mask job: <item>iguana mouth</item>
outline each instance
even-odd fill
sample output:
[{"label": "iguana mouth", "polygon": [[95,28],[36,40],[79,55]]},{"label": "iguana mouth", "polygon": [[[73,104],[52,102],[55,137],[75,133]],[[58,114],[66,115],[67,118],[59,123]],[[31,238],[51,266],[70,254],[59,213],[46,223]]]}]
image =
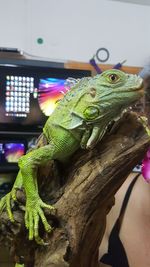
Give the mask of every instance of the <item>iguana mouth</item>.
[{"label": "iguana mouth", "polygon": [[143,79],[140,79],[140,83],[136,88],[135,86],[135,90],[141,91],[139,90],[144,91],[143,88],[144,90],[144,84]]},{"label": "iguana mouth", "polygon": [[143,82],[140,84],[141,85],[133,88],[128,89],[130,90],[125,90],[124,93],[129,93],[136,92],[137,94],[138,96],[139,94],[139,98],[143,97],[144,95],[144,86]]},{"label": "iguana mouth", "polygon": [[133,91],[138,91],[138,93],[142,96],[140,97],[144,96],[144,87],[142,86],[137,88]]},{"label": "iguana mouth", "polygon": [[124,110],[124,112],[128,112],[132,111],[138,113],[140,112],[141,114],[143,111],[142,106],[142,102],[144,102],[140,99],[143,99],[145,93],[144,88],[144,84],[143,79],[141,79],[140,84],[139,86],[135,87],[132,91],[132,92],[136,91],[140,95],[139,100],[135,100],[129,107]]}]

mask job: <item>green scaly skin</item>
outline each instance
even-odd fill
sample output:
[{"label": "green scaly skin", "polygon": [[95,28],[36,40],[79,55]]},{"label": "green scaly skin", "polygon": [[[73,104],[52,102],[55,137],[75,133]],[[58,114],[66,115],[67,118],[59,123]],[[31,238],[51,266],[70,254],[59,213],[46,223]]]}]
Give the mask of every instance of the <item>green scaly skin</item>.
[{"label": "green scaly skin", "polygon": [[24,267],[24,264],[20,264],[16,263],[15,266],[16,267]]},{"label": "green scaly skin", "polygon": [[53,209],[53,207],[44,203],[40,197],[38,192],[37,179],[37,171],[40,165],[44,165],[48,161],[54,159],[61,161],[68,159],[79,147],[86,149],[91,149],[101,140],[106,131],[109,124],[116,118],[121,115],[121,112],[136,101],[143,95],[142,89],[142,79],[135,75],[126,74],[121,71],[112,69],[104,72],[103,73],[92,78],[84,78],[77,82],[58,104],[52,115],[48,119],[43,129],[43,133],[47,140],[47,144],[32,151],[23,156],[19,160],[19,164],[20,170],[17,177],[12,191],[0,200],[0,209],[1,211],[6,208],[11,221],[15,221],[11,209],[11,199],[16,199],[16,192],[17,188],[24,187],[26,194],[25,223],[26,226],[29,231],[29,239],[31,240],[35,239],[40,244],[44,244],[43,240],[39,237],[39,220],[42,220],[45,230],[48,232],[52,231],[51,227],[48,223],[43,211],[43,208]]}]

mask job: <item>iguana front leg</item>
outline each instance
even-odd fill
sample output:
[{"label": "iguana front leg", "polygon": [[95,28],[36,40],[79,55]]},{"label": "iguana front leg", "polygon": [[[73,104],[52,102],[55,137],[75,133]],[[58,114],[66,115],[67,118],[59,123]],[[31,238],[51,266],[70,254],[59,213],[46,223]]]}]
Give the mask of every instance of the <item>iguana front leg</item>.
[{"label": "iguana front leg", "polygon": [[26,155],[20,158],[19,161],[19,165],[21,172],[23,180],[23,185],[25,189],[26,197],[25,223],[26,226],[29,231],[29,239],[32,240],[35,238],[38,243],[41,243],[42,241],[39,236],[39,220],[41,219],[45,228],[46,231],[49,232],[53,229],[52,228],[48,223],[43,211],[43,208],[54,209],[51,205],[48,205],[44,203],[40,197],[38,192],[37,179],[37,171],[39,166],[44,164],[48,161],[57,157],[57,149],[53,144],[49,144],[49,145],[44,146],[30,152]]},{"label": "iguana front leg", "polygon": [[83,135],[80,145],[81,145],[81,148],[91,149],[91,148],[95,147],[96,144],[101,140],[105,133],[106,129],[106,127],[102,127],[101,125],[95,125],[92,130],[92,131],[88,129],[87,129]]},{"label": "iguana front leg", "polygon": [[86,129],[81,139],[80,145],[82,149],[86,149],[87,143],[91,135],[91,129]]},{"label": "iguana front leg", "polygon": [[14,218],[11,208],[11,200],[17,201],[16,194],[17,190],[23,188],[23,181],[21,172],[19,169],[19,171],[16,178],[13,186],[11,191],[2,198],[1,197],[0,204],[0,215],[5,208],[6,208],[9,218],[12,221],[10,222],[14,222]]}]

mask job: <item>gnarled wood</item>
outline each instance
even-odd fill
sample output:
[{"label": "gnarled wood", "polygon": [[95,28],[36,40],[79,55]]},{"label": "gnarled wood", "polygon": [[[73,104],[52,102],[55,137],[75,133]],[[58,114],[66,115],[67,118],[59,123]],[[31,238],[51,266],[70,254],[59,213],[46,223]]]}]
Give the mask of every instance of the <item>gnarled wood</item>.
[{"label": "gnarled wood", "polygon": [[[9,223],[5,212],[2,214],[0,227],[1,231],[1,238],[12,244],[17,260],[22,257],[27,266],[41,267],[98,267],[98,248],[104,233],[106,216],[110,209],[114,203],[114,196],[116,192],[122,184],[135,165],[141,161],[150,144],[150,139],[147,135],[144,128],[134,114],[126,114],[119,121],[113,131],[107,133],[103,140],[91,151],[78,151],[67,164],[63,165],[49,164],[39,172],[39,179],[42,179],[42,186],[40,182],[40,191],[43,199],[54,204],[57,210],[56,214],[48,215],[49,221],[54,227],[54,231],[50,234],[45,234],[41,226],[41,235],[48,244],[47,246],[38,246],[33,242],[27,240],[27,232],[24,227],[23,220],[23,211],[18,207],[14,213],[17,223],[14,225]],[[23,201],[22,193],[18,191],[18,198]]]}]

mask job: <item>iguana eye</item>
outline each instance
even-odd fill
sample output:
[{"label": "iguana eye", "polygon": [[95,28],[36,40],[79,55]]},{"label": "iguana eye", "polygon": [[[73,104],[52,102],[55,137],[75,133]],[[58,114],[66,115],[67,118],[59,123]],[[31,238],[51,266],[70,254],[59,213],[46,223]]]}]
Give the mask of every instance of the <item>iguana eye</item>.
[{"label": "iguana eye", "polygon": [[110,74],[108,77],[109,81],[113,83],[115,83],[119,80],[119,76],[116,74]]}]

